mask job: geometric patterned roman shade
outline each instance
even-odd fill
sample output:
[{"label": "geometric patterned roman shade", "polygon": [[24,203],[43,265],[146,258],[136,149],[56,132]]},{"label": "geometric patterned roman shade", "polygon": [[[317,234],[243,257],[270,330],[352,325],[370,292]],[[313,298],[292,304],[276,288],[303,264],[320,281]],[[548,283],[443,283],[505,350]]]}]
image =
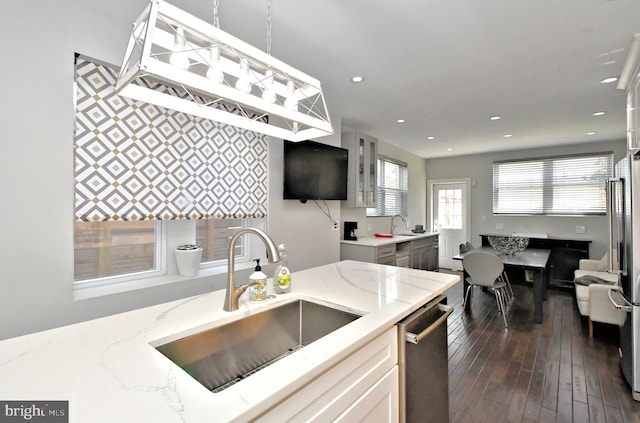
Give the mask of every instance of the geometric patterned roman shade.
[{"label": "geometric patterned roman shade", "polygon": [[[267,147],[264,135],[149,104],[142,103],[114,94],[117,70],[78,55],[75,68],[76,93],[75,146],[75,221],[116,221],[224,218],[261,218],[266,216],[267,188]],[[176,88],[158,85],[153,89],[172,90]]]}]

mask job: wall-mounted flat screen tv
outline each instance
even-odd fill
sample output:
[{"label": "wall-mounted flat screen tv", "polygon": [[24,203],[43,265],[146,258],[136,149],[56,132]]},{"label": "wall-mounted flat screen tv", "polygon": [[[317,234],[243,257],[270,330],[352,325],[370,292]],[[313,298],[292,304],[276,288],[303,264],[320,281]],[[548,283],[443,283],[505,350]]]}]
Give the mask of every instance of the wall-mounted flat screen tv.
[{"label": "wall-mounted flat screen tv", "polygon": [[312,141],[292,142],[284,140],[284,180],[283,199],[293,199],[305,202],[309,200],[347,200],[348,150]]}]

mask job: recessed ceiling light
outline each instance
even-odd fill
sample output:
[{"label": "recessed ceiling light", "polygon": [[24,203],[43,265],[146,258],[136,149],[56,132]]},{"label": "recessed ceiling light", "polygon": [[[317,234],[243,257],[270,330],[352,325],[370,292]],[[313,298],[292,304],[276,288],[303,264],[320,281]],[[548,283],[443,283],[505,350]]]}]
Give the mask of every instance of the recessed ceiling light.
[{"label": "recessed ceiling light", "polygon": [[491,116],[489,119],[493,121],[501,119],[501,116]]},{"label": "recessed ceiling light", "polygon": [[590,132],[586,133],[586,135],[591,136],[591,135],[595,135],[597,133],[595,132]]},{"label": "recessed ceiling light", "polygon": [[395,122],[400,123],[405,123],[405,119],[397,119],[397,121]]},{"label": "recessed ceiling light", "polygon": [[603,79],[599,82],[604,83],[610,83],[615,82],[619,79],[616,77],[610,77]]},{"label": "recessed ceiling light", "polygon": [[502,136],[505,138],[509,138],[513,136],[512,134],[506,134]]},{"label": "recessed ceiling light", "polygon": [[433,136],[429,136],[428,135],[427,140],[433,140],[436,138]]},{"label": "recessed ceiling light", "polygon": [[449,152],[454,150],[452,149],[454,148],[447,148],[447,152],[448,150]]},{"label": "recessed ceiling light", "polygon": [[351,81],[355,83],[359,83],[363,81],[365,79],[361,76],[355,76],[351,78]]},{"label": "recessed ceiling light", "polygon": [[591,115],[595,116],[601,116],[606,114],[606,112],[602,111],[598,111],[600,112],[596,112]]}]

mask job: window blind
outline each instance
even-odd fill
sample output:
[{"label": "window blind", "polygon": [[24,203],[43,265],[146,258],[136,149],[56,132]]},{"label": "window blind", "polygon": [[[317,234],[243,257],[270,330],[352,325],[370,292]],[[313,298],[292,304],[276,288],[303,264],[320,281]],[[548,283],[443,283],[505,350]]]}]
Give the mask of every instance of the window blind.
[{"label": "window blind", "polygon": [[[210,218],[262,218],[266,216],[267,191],[267,145],[264,135],[132,100],[115,94],[116,69],[78,56],[75,68],[76,97],[75,148],[75,221],[116,221],[197,219]],[[153,89],[164,90],[176,90],[176,88],[159,85]]]},{"label": "window blind", "polygon": [[512,161],[493,162],[493,214],[566,215],[585,215],[606,214],[606,179],[613,175],[613,154],[609,152],[591,154],[541,158]]},{"label": "window blind", "polygon": [[408,216],[408,164],[385,157],[379,157],[377,160],[377,204],[375,209],[369,209],[367,215],[380,216],[391,216],[396,214],[400,214],[404,216]]}]

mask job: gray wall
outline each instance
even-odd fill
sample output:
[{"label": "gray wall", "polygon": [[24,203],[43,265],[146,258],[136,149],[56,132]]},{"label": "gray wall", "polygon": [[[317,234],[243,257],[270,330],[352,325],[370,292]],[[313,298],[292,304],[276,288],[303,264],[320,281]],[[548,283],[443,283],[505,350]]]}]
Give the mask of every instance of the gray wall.
[{"label": "gray wall", "polygon": [[[626,140],[612,142],[583,144],[578,146],[523,150],[440,159],[426,160],[427,180],[442,180],[460,178],[470,178],[475,185],[471,189],[471,243],[480,244],[479,233],[503,233],[507,234],[515,232],[546,233],[554,237],[572,239],[588,239],[593,241],[591,245],[591,257],[600,258],[606,251],[608,243],[608,229],[606,216],[502,216],[493,216],[492,211],[492,163],[496,160],[515,159],[533,157],[541,157],[577,153],[613,151],[616,162],[626,154]],[[586,234],[577,234],[574,228],[579,225],[586,227]],[[496,229],[496,223],[501,223],[505,226],[501,231]]]},{"label": "gray wall", "polygon": [[[0,71],[4,86],[0,102],[2,135],[0,231],[0,339],[98,317],[209,291],[223,286],[225,275],[183,280],[157,287],[83,300],[73,300],[73,279],[73,59],[76,52],[116,65],[120,64],[131,27],[131,21],[119,20],[103,9],[95,9],[82,2],[70,0],[43,1],[25,0],[0,3],[0,24],[5,34],[17,34],[11,41],[3,43],[6,60]],[[339,257],[339,232],[331,231],[331,223],[314,205],[282,200],[282,142],[270,140],[268,230],[276,242],[286,244],[290,251],[290,266],[295,270],[337,261]],[[337,135],[321,139],[326,143],[340,145],[340,117],[331,116]],[[328,202],[334,219],[340,221],[340,202]],[[101,6],[116,11],[119,1],[110,1]],[[248,272],[241,272],[240,278],[248,277]]]}]

